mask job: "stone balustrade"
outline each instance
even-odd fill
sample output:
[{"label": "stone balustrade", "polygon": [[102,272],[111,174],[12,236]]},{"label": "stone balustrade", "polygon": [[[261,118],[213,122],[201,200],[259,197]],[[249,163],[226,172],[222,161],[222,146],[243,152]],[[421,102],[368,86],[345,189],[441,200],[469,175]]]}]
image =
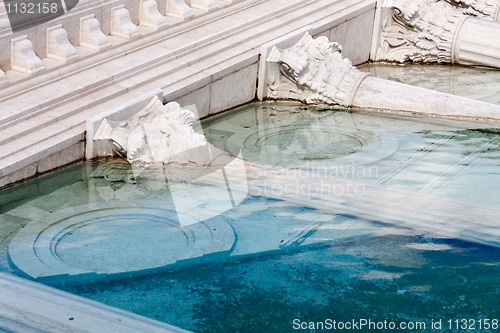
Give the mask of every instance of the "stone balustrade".
[{"label": "stone balustrade", "polygon": [[221,7],[239,0],[191,0],[186,2],[182,0],[80,0],[77,6],[68,13],[49,22],[13,34],[7,15],[5,5],[0,2],[0,87],[26,78],[48,69],[56,68],[70,62],[74,62],[96,52],[125,43],[132,40]]}]

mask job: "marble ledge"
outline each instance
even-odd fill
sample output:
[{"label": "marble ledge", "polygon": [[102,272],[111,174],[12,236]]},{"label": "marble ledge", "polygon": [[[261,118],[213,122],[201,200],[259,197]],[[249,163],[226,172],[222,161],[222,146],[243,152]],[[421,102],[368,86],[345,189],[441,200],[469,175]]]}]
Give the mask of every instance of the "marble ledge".
[{"label": "marble ledge", "polygon": [[170,333],[188,333],[188,331],[163,323],[77,296],[34,282],[0,272],[0,293],[5,296],[0,299],[0,327],[8,327],[10,332],[16,333],[35,332],[45,332],[58,333],[82,331],[91,333],[112,332],[130,333],[145,332]]}]

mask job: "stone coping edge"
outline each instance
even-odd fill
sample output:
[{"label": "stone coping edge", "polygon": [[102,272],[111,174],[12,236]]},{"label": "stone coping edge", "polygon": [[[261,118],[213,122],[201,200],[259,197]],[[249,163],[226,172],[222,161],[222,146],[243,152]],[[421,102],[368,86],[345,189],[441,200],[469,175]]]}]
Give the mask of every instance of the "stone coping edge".
[{"label": "stone coping edge", "polygon": [[4,273],[0,273],[0,294],[4,296],[0,297],[0,331],[3,329],[14,333],[40,332],[61,333],[65,332],[126,333],[136,333],[140,332],[151,333],[188,333],[188,331],[157,321],[116,308],[31,281]]}]

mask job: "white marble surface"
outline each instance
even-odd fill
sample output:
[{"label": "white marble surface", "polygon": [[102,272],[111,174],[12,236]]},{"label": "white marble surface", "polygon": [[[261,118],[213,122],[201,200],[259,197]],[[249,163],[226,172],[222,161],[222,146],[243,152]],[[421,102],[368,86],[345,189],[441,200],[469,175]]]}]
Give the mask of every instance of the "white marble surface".
[{"label": "white marble surface", "polygon": [[32,42],[27,38],[29,36],[25,35],[20,37],[12,39],[10,47],[11,51],[11,68],[16,71],[27,74],[31,75],[37,72],[44,70],[45,68],[41,59],[36,55],[34,51]]},{"label": "white marble surface", "polygon": [[3,296],[0,300],[0,328],[14,333],[39,332],[61,333],[66,332],[93,332],[97,333],[106,332],[128,332],[132,333],[143,332],[187,333],[187,331],[115,308],[36,283],[6,274],[0,272],[0,291]]},{"label": "white marble surface", "polygon": [[64,62],[67,62],[78,58],[79,56],[75,47],[69,42],[67,33],[62,27],[62,25],[57,25],[47,29],[47,48],[46,46],[47,57]]},{"label": "white marble surface", "polygon": [[158,9],[158,3],[154,0],[141,0],[140,7],[139,21],[139,25],[157,30],[159,28],[167,25],[167,21],[163,15],[161,15]]}]

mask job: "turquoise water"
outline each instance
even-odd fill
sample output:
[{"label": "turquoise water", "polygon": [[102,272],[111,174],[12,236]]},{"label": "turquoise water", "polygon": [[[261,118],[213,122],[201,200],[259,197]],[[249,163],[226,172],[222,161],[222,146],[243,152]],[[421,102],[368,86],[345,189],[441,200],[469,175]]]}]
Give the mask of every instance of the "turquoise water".
[{"label": "turquoise water", "polygon": [[[407,330],[417,332],[493,332],[498,330],[478,330],[480,322],[492,322],[500,317],[499,249],[449,239],[435,239],[422,236],[393,236],[375,237],[321,246],[278,255],[270,254],[256,257],[202,265],[131,279],[66,287],[65,290],[198,332],[294,332],[294,322],[325,322],[329,319],[339,322],[349,322],[369,319],[375,322],[394,322],[398,327],[403,323],[424,323],[421,329]],[[467,319],[467,329],[456,329],[456,319]],[[431,323],[443,321],[443,330],[431,330]],[[453,320],[451,331],[448,320]],[[357,332],[367,331],[366,326]],[[386,332],[395,330],[381,329]]]}]

